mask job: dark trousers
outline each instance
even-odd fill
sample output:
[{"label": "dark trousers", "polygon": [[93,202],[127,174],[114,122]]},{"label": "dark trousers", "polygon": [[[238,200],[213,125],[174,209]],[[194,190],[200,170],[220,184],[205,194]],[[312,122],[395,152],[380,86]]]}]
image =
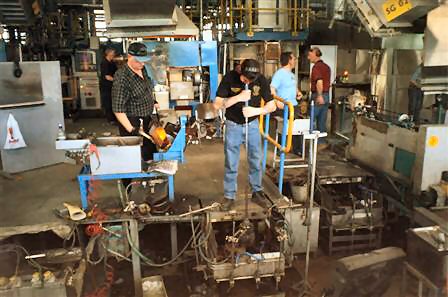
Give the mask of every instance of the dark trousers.
[{"label": "dark trousers", "polygon": [[[141,153],[143,161],[153,160],[153,153],[157,152],[157,149],[154,143],[147,139],[148,138],[143,137],[143,144],[141,148]],[[140,119],[144,120],[143,121],[143,130],[148,133],[151,122],[151,117],[142,117],[128,116],[130,123],[135,127],[140,127]],[[120,124],[119,129],[120,136],[133,136]],[[132,179],[122,179],[122,183],[125,188],[131,183]],[[130,188],[127,190],[130,191]]]},{"label": "dark trousers", "polygon": [[420,112],[422,108],[423,104],[423,93],[421,89],[413,85],[410,85],[408,89],[408,114],[413,116],[413,118],[414,122],[418,123],[420,120]]},{"label": "dark trousers", "polygon": [[106,116],[106,119],[110,122],[116,121],[116,118],[113,112],[112,107],[112,94],[111,96],[112,88],[110,87],[104,87],[104,86],[100,88],[101,102],[104,111]]},{"label": "dark trousers", "polygon": [[[145,161],[152,160],[153,158],[153,153],[157,152],[157,149],[155,144],[149,140],[147,138],[143,137],[143,144],[141,149],[142,153],[142,159]],[[135,127],[139,127],[140,125],[140,119],[144,120],[143,121],[143,130],[147,133],[149,132],[149,128],[151,123],[151,116],[145,117],[128,116],[128,118],[131,124]],[[121,125],[119,125],[119,130],[120,136],[133,136]]]}]

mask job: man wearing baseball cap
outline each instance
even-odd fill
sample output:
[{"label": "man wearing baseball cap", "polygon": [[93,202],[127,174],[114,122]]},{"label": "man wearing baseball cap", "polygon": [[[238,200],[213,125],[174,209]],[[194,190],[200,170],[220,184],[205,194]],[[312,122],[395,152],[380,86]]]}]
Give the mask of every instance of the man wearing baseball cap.
[{"label": "man wearing baseball cap", "polygon": [[[241,72],[232,71],[225,75],[218,88],[214,105],[216,109],[225,109],[226,125],[224,140],[225,162],[224,189],[223,210],[228,211],[233,207],[237,192],[237,182],[240,152],[240,146],[247,140],[247,156],[249,171],[249,181],[252,192],[252,201],[265,209],[268,205],[263,193],[262,180],[262,170],[261,166],[262,154],[261,136],[259,130],[258,115],[275,111],[276,107],[275,102],[272,98],[268,81],[260,72],[260,65],[256,60],[250,59],[245,59],[241,66]],[[262,98],[267,103],[264,107],[260,107]],[[247,137],[246,134],[246,120],[248,126]],[[246,102],[248,102],[248,106],[245,108]]]},{"label": "man wearing baseball cap", "polygon": [[[141,128],[146,132],[148,132],[154,107],[156,103],[152,93],[153,83],[146,71],[144,63],[151,59],[148,55],[146,45],[137,42],[129,45],[128,50],[128,59],[126,64],[115,73],[112,91],[112,103],[113,111],[120,124],[119,131],[121,136],[127,136],[138,135]],[[147,139],[143,137],[142,156],[144,161],[151,160],[156,149],[155,145]]]}]

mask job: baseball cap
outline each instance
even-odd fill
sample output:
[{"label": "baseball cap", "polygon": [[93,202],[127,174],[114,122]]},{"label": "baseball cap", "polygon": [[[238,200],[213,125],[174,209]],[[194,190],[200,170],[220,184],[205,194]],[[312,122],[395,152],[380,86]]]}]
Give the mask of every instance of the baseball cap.
[{"label": "baseball cap", "polygon": [[251,81],[256,80],[258,77],[260,73],[260,69],[258,61],[257,61],[253,59],[245,59],[241,65],[241,74]]},{"label": "baseball cap", "polygon": [[143,63],[144,62],[146,62],[150,60],[150,58],[148,55],[147,49],[145,45],[143,43],[135,42],[133,43],[131,43],[128,48],[128,54],[135,57],[136,60]]}]

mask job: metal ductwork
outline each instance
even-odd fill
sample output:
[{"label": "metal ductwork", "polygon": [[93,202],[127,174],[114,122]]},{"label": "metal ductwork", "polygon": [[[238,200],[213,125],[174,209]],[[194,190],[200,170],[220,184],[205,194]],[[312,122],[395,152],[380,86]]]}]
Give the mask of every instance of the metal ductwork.
[{"label": "metal ductwork", "polygon": [[197,37],[200,34],[198,29],[176,4],[176,0],[104,0],[103,5],[105,13],[107,29],[106,34],[110,37],[133,37],[156,36],[193,36]]},{"label": "metal ductwork", "polygon": [[18,26],[25,25],[29,23],[29,19],[32,13],[31,10],[31,5],[30,1],[24,0],[0,0],[0,23],[9,26]]},{"label": "metal ductwork", "polygon": [[432,9],[438,6],[438,0],[384,0],[380,1],[376,0],[347,0],[348,3],[355,12],[362,23],[372,37],[384,37],[399,34],[401,29],[408,28],[413,26],[412,22],[425,15]]},{"label": "metal ductwork", "polygon": [[444,1],[446,2],[428,13],[427,20],[427,26],[425,31],[424,50],[424,66],[423,71],[422,88],[425,92],[442,93],[448,94],[448,23],[448,1]]}]

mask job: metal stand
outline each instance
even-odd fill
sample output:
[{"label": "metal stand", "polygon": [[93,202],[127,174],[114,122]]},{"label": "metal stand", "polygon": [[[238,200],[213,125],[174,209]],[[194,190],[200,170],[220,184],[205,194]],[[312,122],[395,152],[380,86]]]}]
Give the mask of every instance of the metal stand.
[{"label": "metal stand", "polygon": [[[320,233],[323,234],[320,239],[323,244],[327,247],[329,256],[332,256],[336,252],[348,252],[353,253],[354,251],[365,250],[371,250],[381,248],[383,226],[379,225],[372,228],[367,226],[363,226],[352,228],[339,228],[327,223],[323,220]],[[326,232],[328,235],[324,236]]]},{"label": "metal stand", "polygon": [[[305,163],[306,157],[305,141],[303,139],[302,144],[301,153],[302,157],[288,158],[283,159],[285,164],[283,168],[305,168],[309,165]],[[292,135],[295,136],[305,137],[305,135],[309,133],[310,119],[295,119],[294,122],[294,126],[292,131]],[[277,122],[277,126],[275,136],[275,141],[278,142],[280,133],[282,136],[282,141],[283,141],[283,134],[285,129],[284,124],[283,118],[275,117],[275,119]],[[272,166],[275,170],[276,164],[281,162],[277,157],[278,148],[274,145],[274,153],[272,162]],[[282,145],[286,145],[283,142]]]},{"label": "metal stand", "polygon": [[80,189],[81,201],[83,210],[88,208],[89,183],[93,181],[104,180],[130,179],[141,178],[166,177],[168,178],[168,194],[170,202],[174,202],[174,175],[169,175],[157,173],[152,173],[141,172],[137,173],[113,174],[92,175],[90,174],[82,174],[78,175],[78,180]]},{"label": "metal stand", "polygon": [[[143,296],[142,280],[141,269],[140,258],[138,254],[135,250],[132,249],[132,261],[133,275],[135,295],[137,297]],[[138,222],[135,220],[130,220],[129,223],[129,227],[130,231],[131,239],[134,245],[138,250],[139,246],[139,239]]]},{"label": "metal stand", "polygon": [[305,139],[311,140],[310,141],[309,149],[310,151],[308,162],[308,166],[309,170],[308,172],[309,188],[309,199],[307,203],[306,215],[305,224],[307,228],[306,247],[305,272],[304,270],[303,280],[293,289],[299,292],[299,296],[310,296],[311,292],[311,285],[308,280],[309,274],[310,257],[311,239],[311,233],[312,211],[313,206],[314,202],[315,184],[316,175],[317,159],[317,149],[318,139],[327,135],[326,133],[320,133],[314,130],[312,134],[306,135]]},{"label": "metal stand", "polygon": [[[418,297],[422,297],[426,296],[431,297],[442,297],[443,289],[439,288],[420,272],[415,268],[407,262],[404,262],[402,279],[400,296],[403,297],[407,296],[408,284],[407,279],[409,274],[416,278],[418,283],[417,294]],[[427,294],[424,294],[424,290],[425,286],[428,290]]]}]

